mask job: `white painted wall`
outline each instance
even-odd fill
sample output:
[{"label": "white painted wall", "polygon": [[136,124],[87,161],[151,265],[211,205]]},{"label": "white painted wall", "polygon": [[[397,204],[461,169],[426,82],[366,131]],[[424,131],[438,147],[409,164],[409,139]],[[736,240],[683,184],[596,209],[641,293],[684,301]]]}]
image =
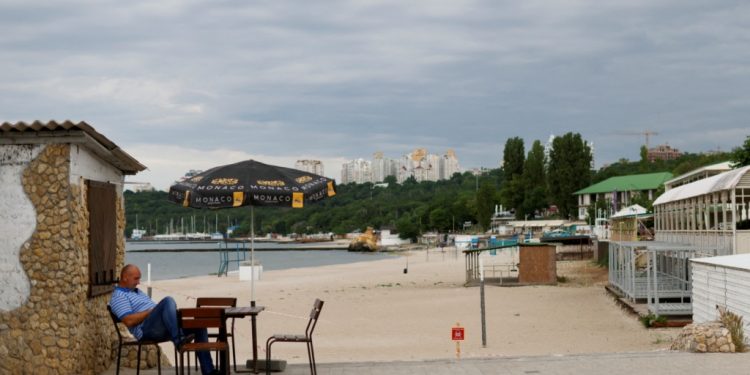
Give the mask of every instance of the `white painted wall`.
[{"label": "white painted wall", "polygon": [[746,230],[736,230],[736,243],[737,245],[735,250],[735,254],[745,254],[750,253],[750,231]]},{"label": "white painted wall", "polygon": [[400,239],[397,234],[391,234],[390,230],[382,230],[380,236],[380,246],[393,246],[405,244],[409,244],[412,242],[408,239]]},{"label": "white painted wall", "polygon": [[71,145],[71,151],[70,160],[71,158],[70,180],[71,184],[82,186],[85,180],[92,180],[104,182],[109,182],[115,184],[118,195],[122,195],[123,189],[124,175],[116,168],[104,161],[84,147],[79,145]]},{"label": "white painted wall", "polygon": [[28,298],[30,294],[30,282],[22,267],[19,256],[22,245],[29,239],[36,229],[36,212],[32,203],[24,192],[22,184],[22,175],[24,170],[44,149],[46,145],[1,145],[0,150],[0,310],[5,311],[13,310],[21,306]]},{"label": "white painted wall", "polygon": [[717,320],[719,316],[716,305],[726,306],[729,311],[743,316],[745,332],[750,331],[750,254],[694,259],[691,261],[692,277],[692,289],[693,321],[699,323]]}]

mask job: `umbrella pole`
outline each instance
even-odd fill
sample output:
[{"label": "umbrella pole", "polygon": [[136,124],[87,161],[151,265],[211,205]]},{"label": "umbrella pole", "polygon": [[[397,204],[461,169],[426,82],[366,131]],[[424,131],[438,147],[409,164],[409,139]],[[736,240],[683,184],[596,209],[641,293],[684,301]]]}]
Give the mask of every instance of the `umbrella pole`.
[{"label": "umbrella pole", "polygon": [[254,254],[254,208],[251,204],[251,265],[252,269],[251,278],[251,307],[256,305],[254,296],[255,292],[254,282],[256,275],[256,271],[257,271],[255,263]]}]

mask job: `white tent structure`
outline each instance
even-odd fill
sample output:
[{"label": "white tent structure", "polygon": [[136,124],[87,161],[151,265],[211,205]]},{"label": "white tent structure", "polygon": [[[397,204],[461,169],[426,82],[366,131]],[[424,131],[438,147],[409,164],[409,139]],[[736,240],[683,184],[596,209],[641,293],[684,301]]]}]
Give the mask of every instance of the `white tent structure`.
[{"label": "white tent structure", "polygon": [[724,254],[750,253],[750,230],[737,229],[736,223],[750,219],[750,166],[746,166],[668,190],[654,201],[654,209],[656,240],[675,243],[683,243],[709,249],[716,248]]},{"label": "white tent structure", "polygon": [[699,323],[717,320],[718,316],[717,306],[724,307],[737,314],[741,315],[743,319],[745,332],[750,331],[750,254],[739,254],[741,255],[724,256],[708,258],[691,259],[693,300],[693,321]]},{"label": "white tent structure", "polygon": [[623,208],[610,217],[612,218],[619,218],[639,216],[645,216],[649,214],[647,209],[637,204],[636,204]]}]

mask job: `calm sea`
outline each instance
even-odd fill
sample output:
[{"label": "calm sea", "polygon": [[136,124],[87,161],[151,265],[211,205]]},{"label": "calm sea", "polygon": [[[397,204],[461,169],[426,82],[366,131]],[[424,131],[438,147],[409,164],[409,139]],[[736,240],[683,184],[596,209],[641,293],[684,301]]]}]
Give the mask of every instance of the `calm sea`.
[{"label": "calm sea", "polygon": [[[223,257],[230,259],[241,259],[250,260],[250,252],[237,249],[235,245],[230,245],[230,251],[223,253],[219,249],[218,243],[197,243],[172,241],[159,243],[149,242],[126,242],[125,262],[136,264],[142,271],[142,283],[147,280],[147,265],[151,263],[151,280],[162,280],[213,274],[217,274]],[[349,252],[345,250],[282,250],[295,247],[295,245],[282,245],[271,243],[255,243],[255,258],[263,267],[264,271],[341,264],[384,259],[395,255],[384,253],[369,253]],[[229,261],[229,272],[238,270],[238,261]],[[159,251],[142,251],[146,249]]]}]

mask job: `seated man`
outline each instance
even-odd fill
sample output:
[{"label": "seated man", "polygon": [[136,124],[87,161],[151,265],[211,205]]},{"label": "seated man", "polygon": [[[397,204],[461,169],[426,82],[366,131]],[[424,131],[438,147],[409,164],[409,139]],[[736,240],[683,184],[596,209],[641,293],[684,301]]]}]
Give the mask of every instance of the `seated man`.
[{"label": "seated man", "polygon": [[[166,297],[157,304],[146,294],[137,288],[141,278],[141,272],[137,266],[129,264],[122,268],[119,282],[113,293],[109,304],[114,314],[125,324],[136,339],[157,340],[170,339],[178,347],[182,345],[185,335],[194,334],[197,342],[207,342],[208,338],[206,329],[190,330],[179,332],[176,305],[173,297]],[[203,375],[219,374],[213,365],[211,357],[209,352],[198,352],[198,357]]]}]

